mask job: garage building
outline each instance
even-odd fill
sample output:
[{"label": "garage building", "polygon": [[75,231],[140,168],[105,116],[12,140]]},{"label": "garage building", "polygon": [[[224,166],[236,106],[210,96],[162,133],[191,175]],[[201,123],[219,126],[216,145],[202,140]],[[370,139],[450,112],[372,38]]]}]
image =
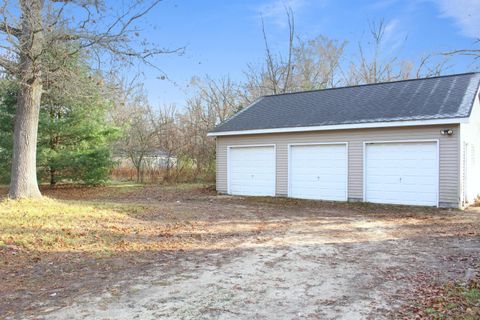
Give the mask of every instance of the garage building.
[{"label": "garage building", "polygon": [[473,203],[480,193],[480,109],[479,94],[480,72],[453,75],[274,95],[262,97],[208,134],[216,138],[217,158],[217,190],[222,193],[252,196],[276,196],[335,201],[360,201],[380,203],[448,207],[464,207]]}]

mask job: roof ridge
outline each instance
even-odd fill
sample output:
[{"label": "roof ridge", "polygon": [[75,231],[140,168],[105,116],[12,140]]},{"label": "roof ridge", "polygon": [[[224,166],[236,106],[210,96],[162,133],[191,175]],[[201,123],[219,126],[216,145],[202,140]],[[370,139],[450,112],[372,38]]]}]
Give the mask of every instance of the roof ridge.
[{"label": "roof ridge", "polygon": [[361,87],[378,85],[405,82],[425,80],[443,78],[459,76],[478,74],[480,74],[480,72],[471,71],[473,72],[467,72],[455,74],[443,75],[430,77],[416,78],[398,80],[382,82],[370,83],[355,85],[345,86],[311,90],[307,90],[291,92],[275,94],[264,95],[259,98],[264,98],[287,95],[316,92],[323,91],[343,89]]},{"label": "roof ridge", "polygon": [[480,71],[459,74],[447,75],[417,79],[408,79],[356,86],[307,91],[303,94],[289,93],[293,96],[281,95],[277,98],[270,96],[263,96],[233,117],[213,129],[212,132],[256,130],[268,128],[322,126],[346,123],[374,123],[374,120],[394,121],[407,120],[418,121],[430,119],[445,119],[469,117],[480,83]]}]

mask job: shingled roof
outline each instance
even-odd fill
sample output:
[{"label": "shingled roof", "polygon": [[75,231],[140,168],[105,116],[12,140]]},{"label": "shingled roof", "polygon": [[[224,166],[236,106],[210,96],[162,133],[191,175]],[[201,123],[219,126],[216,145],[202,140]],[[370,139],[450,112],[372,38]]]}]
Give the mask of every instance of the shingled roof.
[{"label": "shingled roof", "polygon": [[403,121],[469,118],[475,95],[478,90],[480,81],[480,73],[467,73],[444,76],[380,83],[292,93],[266,96],[262,97],[245,109],[214,129],[212,133],[235,131],[323,126]]}]

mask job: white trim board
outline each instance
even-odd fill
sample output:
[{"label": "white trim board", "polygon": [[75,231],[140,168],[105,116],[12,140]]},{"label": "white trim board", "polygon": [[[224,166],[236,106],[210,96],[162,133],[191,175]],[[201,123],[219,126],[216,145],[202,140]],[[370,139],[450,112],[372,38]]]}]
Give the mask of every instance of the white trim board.
[{"label": "white trim board", "polygon": [[363,144],[363,194],[362,198],[363,202],[366,202],[366,161],[367,157],[366,153],[367,145],[372,144],[380,144],[411,143],[435,142],[436,144],[437,150],[436,154],[437,158],[436,164],[437,163],[436,171],[437,179],[436,178],[437,184],[436,188],[437,190],[436,201],[438,208],[440,204],[440,139],[413,139],[411,140],[399,140],[377,141],[364,141]]},{"label": "white trim board", "polygon": [[287,145],[288,152],[287,165],[287,174],[288,184],[287,189],[288,187],[287,196],[292,198],[291,193],[291,174],[292,170],[291,166],[292,162],[291,147],[294,146],[304,146],[327,145],[345,145],[346,159],[345,167],[346,169],[346,180],[345,193],[345,197],[344,201],[348,201],[349,187],[349,142],[323,142],[321,143],[315,142],[311,143],[292,143]]},{"label": "white trim board", "polygon": [[276,144],[254,144],[250,145],[228,145],[227,148],[227,194],[231,194],[230,181],[230,176],[231,176],[230,172],[231,166],[229,162],[230,156],[230,150],[233,148],[244,148],[265,147],[273,147],[274,158],[273,163],[273,168],[275,176],[274,177],[273,193],[272,196],[276,196],[277,176],[277,170],[276,165],[277,159]]},{"label": "white trim board", "polygon": [[302,127],[277,128],[267,129],[242,130],[236,131],[210,132],[206,135],[212,137],[221,136],[244,135],[257,134],[280,133],[317,131],[338,130],[358,129],[369,128],[383,128],[394,127],[417,126],[423,126],[432,125],[468,123],[469,119],[468,117],[466,118],[456,118],[432,120],[397,121],[385,122],[351,124],[339,125],[312,126]]}]

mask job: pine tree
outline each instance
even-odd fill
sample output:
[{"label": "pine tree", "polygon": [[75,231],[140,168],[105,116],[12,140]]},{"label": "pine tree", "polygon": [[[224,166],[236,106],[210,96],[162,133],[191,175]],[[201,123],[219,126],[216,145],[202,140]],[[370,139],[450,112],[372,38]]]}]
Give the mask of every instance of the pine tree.
[{"label": "pine tree", "polygon": [[[70,72],[63,75],[44,84],[45,91],[42,97],[40,110],[37,153],[37,174],[41,181],[48,181],[52,186],[61,181],[74,182],[80,182],[91,185],[104,183],[108,179],[108,175],[113,165],[111,158],[110,145],[113,139],[117,137],[120,130],[110,123],[107,118],[112,104],[103,92],[103,85],[101,77],[93,75],[78,56],[71,59],[69,68]],[[13,80],[3,79],[0,84],[0,179],[7,184],[10,177],[9,168],[12,160],[13,130],[16,101],[18,86]]]}]

